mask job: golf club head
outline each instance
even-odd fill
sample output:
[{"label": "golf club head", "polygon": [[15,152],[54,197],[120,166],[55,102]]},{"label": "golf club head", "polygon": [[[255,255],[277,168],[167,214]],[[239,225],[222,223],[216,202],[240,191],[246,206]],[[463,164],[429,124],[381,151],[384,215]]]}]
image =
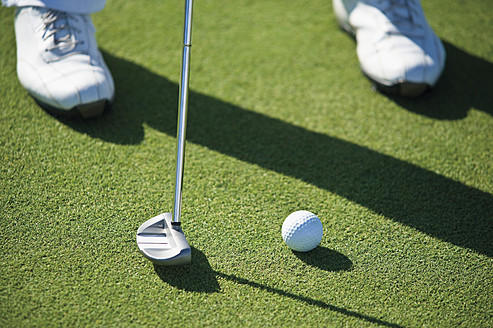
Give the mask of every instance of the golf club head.
[{"label": "golf club head", "polygon": [[137,244],[141,253],[149,260],[158,265],[183,265],[191,263],[191,249],[181,228],[179,225],[172,225],[172,213],[163,213],[143,223],[139,228],[137,232]]}]

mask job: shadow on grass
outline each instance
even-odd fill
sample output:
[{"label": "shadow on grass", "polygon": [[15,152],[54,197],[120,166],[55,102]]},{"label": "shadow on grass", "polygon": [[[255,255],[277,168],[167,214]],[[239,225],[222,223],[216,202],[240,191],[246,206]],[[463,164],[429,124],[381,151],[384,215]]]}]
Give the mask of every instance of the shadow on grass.
[{"label": "shadow on grass", "polygon": [[305,263],[311,266],[316,267],[322,270],[331,272],[340,271],[350,271],[353,266],[352,262],[349,258],[342,254],[336,251],[322,246],[319,246],[309,252],[297,252],[293,251],[296,257]]},{"label": "shadow on grass", "polygon": [[164,266],[154,265],[154,269],[155,271],[162,281],[181,290],[192,292],[212,293],[220,291],[220,287],[216,278],[216,274],[211,267],[205,255],[200,251],[193,247],[192,248],[192,260],[191,264],[182,266]]},{"label": "shadow on grass", "polygon": [[[476,56],[468,53],[463,50],[444,40],[442,42],[446,51],[446,63],[444,71],[437,84],[432,91],[416,98],[411,98],[401,97],[385,93],[384,94],[402,107],[412,112],[435,119],[444,120],[458,120],[466,117],[469,110],[472,108],[483,111],[493,116],[493,99],[491,92],[493,85],[491,78],[493,75],[493,63]],[[355,42],[355,38],[348,35]]]},{"label": "shadow on grass", "polygon": [[421,97],[414,99],[391,97],[392,100],[408,110],[434,119],[451,120],[461,119],[467,116],[468,111],[472,108],[483,111],[493,116],[493,98],[492,94],[493,86],[492,78],[493,74],[493,63],[487,61],[481,58],[468,53],[458,48],[449,42],[443,41],[447,56],[446,66],[442,76],[433,92],[428,93]]},{"label": "shadow on grass", "polygon": [[[433,172],[347,141],[305,129],[225,102],[206,95],[191,91],[187,141],[195,143],[230,156],[303,181],[337,194],[382,215],[444,241],[476,251],[489,257],[493,257],[493,195],[465,185]],[[119,144],[139,144],[144,138],[143,129],[144,123],[171,136],[176,136],[176,127],[178,86],[164,77],[155,74],[140,66],[107,53],[103,53],[115,77],[117,92],[117,102],[113,111],[102,117],[92,121],[63,120],[64,123],[76,130],[106,141]],[[459,112],[464,104],[459,103]]]},{"label": "shadow on grass", "polygon": [[[240,285],[244,285],[284,297],[303,302],[308,305],[315,306],[372,323],[388,327],[402,327],[399,325],[395,324],[340,307],[329,304],[322,301],[299,295],[280,289],[272,287],[233,275],[219,272],[212,269],[205,255],[199,250],[192,248],[192,262],[189,266],[171,267],[167,267],[153,266],[156,272],[162,281],[181,290],[196,292],[205,292],[209,293],[220,292],[220,287],[217,278],[221,278],[235,283]],[[329,253],[334,257],[340,261],[343,256],[346,264],[351,262],[348,258],[337,252],[322,248],[322,249],[312,251],[314,256],[308,261],[318,266],[318,258]],[[338,269],[331,267],[329,271],[337,271]],[[327,265],[321,265],[323,269]],[[345,267],[345,265],[340,266]]]}]

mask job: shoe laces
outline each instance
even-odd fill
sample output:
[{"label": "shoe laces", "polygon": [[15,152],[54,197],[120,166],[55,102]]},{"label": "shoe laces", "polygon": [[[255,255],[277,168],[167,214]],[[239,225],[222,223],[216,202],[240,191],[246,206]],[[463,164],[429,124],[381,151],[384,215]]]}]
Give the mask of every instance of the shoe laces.
[{"label": "shoe laces", "polygon": [[389,31],[391,34],[404,32],[407,34],[415,32],[419,33],[423,28],[422,10],[418,0],[369,0],[373,5],[386,15],[390,22],[396,27],[396,31]]},{"label": "shoe laces", "polygon": [[73,54],[77,46],[85,42],[82,40],[77,40],[76,35],[82,31],[72,24],[71,21],[78,22],[80,18],[74,15],[64,12],[53,10],[47,10],[42,16],[43,26],[41,27],[43,30],[43,40],[46,41],[53,37],[53,41],[50,46],[44,50],[48,52],[55,51],[59,51],[64,55],[68,55]]}]

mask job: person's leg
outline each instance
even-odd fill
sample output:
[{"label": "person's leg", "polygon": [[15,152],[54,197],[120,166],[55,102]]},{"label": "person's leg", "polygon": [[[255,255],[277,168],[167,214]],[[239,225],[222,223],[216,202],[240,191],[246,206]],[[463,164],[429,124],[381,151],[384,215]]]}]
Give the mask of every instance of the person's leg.
[{"label": "person's leg", "polygon": [[[17,7],[15,18],[15,28],[17,47],[17,71],[20,82],[37,102],[42,107],[51,113],[70,116],[77,115],[84,117],[93,117],[101,114],[113,100],[114,94],[114,85],[112,77],[98,49],[94,35],[95,31],[89,13],[104,7],[104,1],[72,1],[2,0],[2,4]],[[88,3],[87,7],[80,5]]]},{"label": "person's leg", "polygon": [[107,0],[83,0],[85,1],[77,0],[2,0],[2,5],[9,7],[44,7],[60,11],[73,13],[84,14],[89,14],[97,12],[103,9]]},{"label": "person's leg", "polygon": [[418,96],[435,85],[444,69],[445,61],[445,51],[443,45],[426,20],[419,0],[333,0],[333,6],[338,22],[343,29],[356,37],[357,45],[357,53],[362,71],[383,91],[405,96]]}]

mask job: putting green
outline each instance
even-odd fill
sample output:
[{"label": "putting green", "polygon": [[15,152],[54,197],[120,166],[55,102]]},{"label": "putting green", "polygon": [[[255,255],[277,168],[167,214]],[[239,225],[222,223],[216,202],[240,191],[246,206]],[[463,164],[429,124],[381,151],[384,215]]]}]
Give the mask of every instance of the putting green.
[{"label": "putting green", "polygon": [[[183,22],[183,1],[142,1],[109,0],[105,9],[93,16],[100,47],[116,81],[116,101],[112,112],[90,121],[58,119],[43,112],[17,83],[12,9],[0,8],[0,160],[0,253],[0,326],[5,327],[182,327],[342,327],[386,326],[391,327],[493,327],[493,80],[493,3],[488,0],[466,1],[422,1],[428,20],[443,41],[447,52],[447,68],[434,91],[417,100],[391,98],[374,91],[359,70],[354,40],[338,28],[329,0],[297,1],[208,0],[195,2],[190,102],[182,216],[184,231],[193,250],[191,266],[159,269],[141,256],[136,245],[136,230],[146,220],[171,209],[173,195],[177,108]],[[308,210],[320,217],[325,231],[320,247],[307,254],[293,253],[280,238],[282,221],[295,210]]]}]

